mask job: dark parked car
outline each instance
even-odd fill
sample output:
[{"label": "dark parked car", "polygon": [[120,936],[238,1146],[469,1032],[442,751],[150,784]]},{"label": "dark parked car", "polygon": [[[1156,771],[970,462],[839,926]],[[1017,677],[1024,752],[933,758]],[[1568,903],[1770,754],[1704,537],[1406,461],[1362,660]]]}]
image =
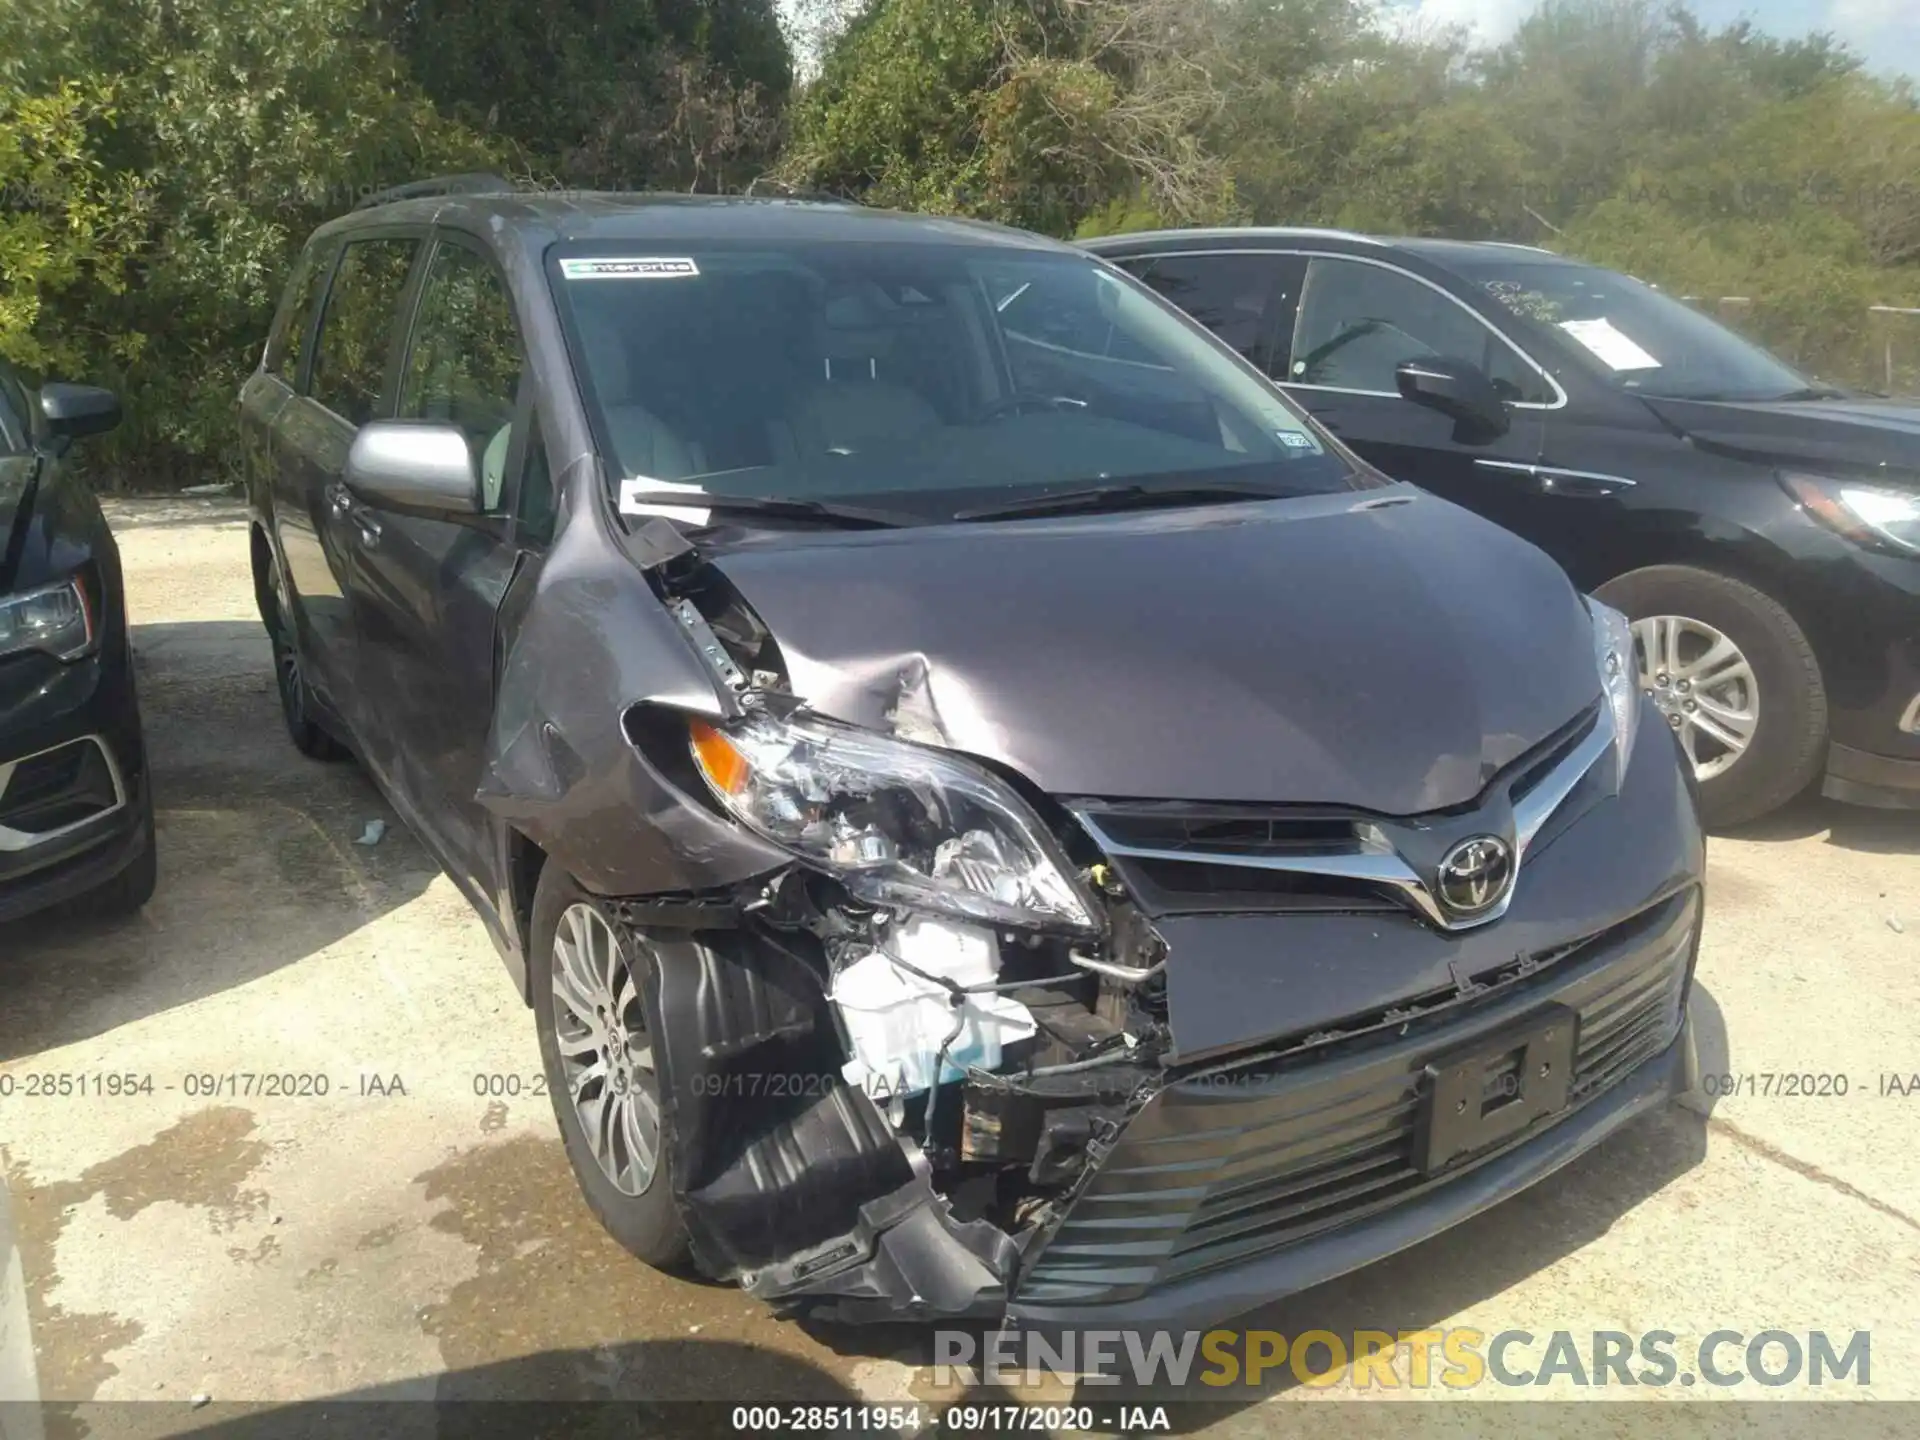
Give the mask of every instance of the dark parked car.
[{"label": "dark parked car", "polygon": [[1826,795],[1872,806],[1920,807],[1920,406],[1821,387],[1684,303],[1630,278],[1527,246],[1403,240],[1300,230],[1169,231],[1097,241],[1090,245],[1202,319],[1373,465],[1506,525],[1556,557],[1579,584],[1633,619],[1642,685],[1693,758],[1709,823],[1735,823],[1767,813],[1823,776]]},{"label": "dark parked car", "polygon": [[86,385],[48,384],[32,392],[0,361],[0,923],[84,895],[90,908],[107,913],[133,911],[150,899],[156,878],[152,807],[133,673],[118,549],[96,499],[62,461],[73,440],[116,426],[121,412],[113,393]]},{"label": "dark parked car", "polygon": [[1681,753],[1633,682],[1627,623],[1510,533],[1362,465],[1177,308],[1078,250],[1000,228],[791,200],[526,196],[467,180],[365,207],[314,234],[243,402],[258,586],[295,741],[310,754],[350,747],[473,902],[531,1005],[566,1151],[594,1211],[636,1256],[736,1280],[758,1296],[847,1318],[1013,1314],[1028,1322],[1171,1323],[1238,1310],[1413,1243],[1551,1171],[1684,1083],[1683,1016],[1701,918],[1702,841]]}]

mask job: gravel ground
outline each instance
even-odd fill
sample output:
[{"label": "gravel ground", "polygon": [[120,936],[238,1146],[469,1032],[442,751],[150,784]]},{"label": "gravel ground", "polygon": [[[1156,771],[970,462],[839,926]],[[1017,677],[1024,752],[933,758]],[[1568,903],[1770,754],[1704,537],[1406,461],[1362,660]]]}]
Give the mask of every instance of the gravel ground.
[{"label": "gravel ground", "polygon": [[[191,1429],[226,1403],[324,1397],[939,1400],[922,1332],[805,1329],[728,1290],[645,1270],[603,1236],[576,1195],[545,1099],[529,1094],[540,1068],[531,1023],[474,916],[356,769],[303,761],[280,731],[264,635],[251,607],[244,514],[232,502],[175,500],[114,507],[129,574],[159,802],[161,889],[141,918],[116,925],[76,916],[0,928],[0,1072],[151,1075],[153,1093],[0,1100],[0,1160],[11,1205],[47,1434],[104,1433],[137,1412],[87,1402],[214,1399],[207,1411],[143,1407],[146,1429]],[[1540,1186],[1434,1241],[1243,1321],[1250,1329],[1572,1331],[1674,1331],[1683,1366],[1708,1331],[1872,1332],[1871,1384],[1637,1388],[1629,1396],[1670,1399],[1920,1399],[1920,1077],[1920,951],[1920,819],[1813,802],[1710,846],[1709,916],[1695,1009],[1705,1070],[1734,1077],[1737,1094],[1647,1118]],[[1558,1375],[1542,1386],[1390,1391],[1338,1374],[1328,1386],[1299,1384],[1281,1367],[1260,1386],[1185,1422],[1221,1434],[1272,1434],[1283,1422],[1271,1403],[1362,1398],[1619,1398]],[[1779,1406],[1693,1406],[1687,1433],[1749,1430]],[[1351,1403],[1314,1414],[1333,1433],[1377,1434],[1382,1408]],[[1656,1433],[1677,1412],[1648,1405],[1608,1411],[1614,1433]],[[246,1075],[324,1077],[327,1094],[248,1094]],[[1527,1433],[1574,1433],[1576,1408],[1530,1407]],[[1914,1407],[1887,1407],[1860,1434],[1909,1433]],[[355,844],[370,818],[388,822],[377,846]],[[1425,1430],[1484,1429],[1428,1417]]]}]

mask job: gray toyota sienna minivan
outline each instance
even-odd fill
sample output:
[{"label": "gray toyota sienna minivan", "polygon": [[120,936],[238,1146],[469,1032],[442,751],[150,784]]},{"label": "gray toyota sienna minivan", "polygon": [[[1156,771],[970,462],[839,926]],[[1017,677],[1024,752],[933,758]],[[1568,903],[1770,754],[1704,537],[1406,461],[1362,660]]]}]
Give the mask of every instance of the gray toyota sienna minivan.
[{"label": "gray toyota sienna minivan", "polygon": [[783,1307],[843,1318],[1011,1317],[1023,1324],[1181,1326],[1231,1314],[1410,1245],[1532,1183],[1685,1085],[1685,1008],[1701,920],[1702,838],[1678,746],[1636,688],[1628,627],[1518,537],[1366,467],[1203,328],[1090,254],[1007,228],[795,200],[522,194],[483,176],[386,194],[311,237],[242,401],[257,587],[292,740],[310,756],[355,755],[474,905],[532,1011],[564,1147],[593,1210],[637,1257],[733,1280]]}]

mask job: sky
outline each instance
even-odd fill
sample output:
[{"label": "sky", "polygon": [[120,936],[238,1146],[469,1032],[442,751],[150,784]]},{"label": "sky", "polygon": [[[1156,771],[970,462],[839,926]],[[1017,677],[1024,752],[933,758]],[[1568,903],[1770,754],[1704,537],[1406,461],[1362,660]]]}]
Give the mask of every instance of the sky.
[{"label": "sky", "polygon": [[[1885,74],[1905,73],[1920,79],[1920,0],[1692,0],[1692,9],[1713,29],[1745,18],[1767,33],[1786,38],[1824,29],[1832,32],[1862,55],[1874,71]],[[1436,24],[1464,24],[1485,42],[1505,39],[1537,4],[1537,0],[1385,0],[1385,7]]]}]

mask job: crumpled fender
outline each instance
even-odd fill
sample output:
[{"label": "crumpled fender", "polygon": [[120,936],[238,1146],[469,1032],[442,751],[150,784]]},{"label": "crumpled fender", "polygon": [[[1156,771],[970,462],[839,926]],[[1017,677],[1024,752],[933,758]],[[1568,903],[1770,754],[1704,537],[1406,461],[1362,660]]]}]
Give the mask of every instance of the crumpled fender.
[{"label": "crumpled fender", "polygon": [[[614,533],[609,519],[596,506],[568,515],[550,552],[515,576],[501,613],[503,665],[477,798],[488,810],[533,840],[590,891],[607,896],[641,896],[722,888],[783,867],[792,857],[687,800],[628,740],[621,719],[631,706],[648,702],[721,717],[731,704],[645,579],[631,539]],[[557,494],[577,493],[570,473],[556,484]],[[645,541],[658,545],[662,531],[652,531]]]}]

